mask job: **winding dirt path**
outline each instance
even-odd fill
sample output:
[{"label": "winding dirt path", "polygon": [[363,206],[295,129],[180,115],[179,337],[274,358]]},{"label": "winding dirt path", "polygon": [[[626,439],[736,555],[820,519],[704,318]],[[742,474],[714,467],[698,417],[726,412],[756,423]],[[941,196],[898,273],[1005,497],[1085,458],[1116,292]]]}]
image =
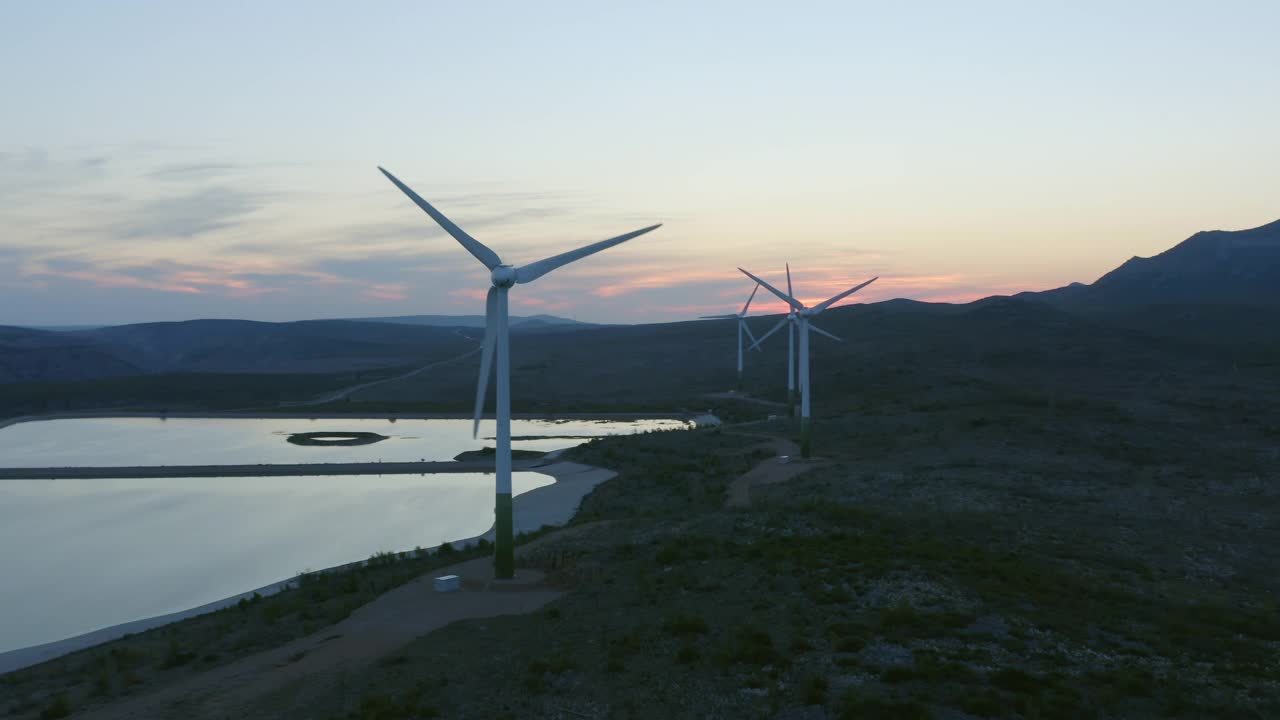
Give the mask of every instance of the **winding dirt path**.
[{"label": "winding dirt path", "polygon": [[787,404],[760,398],[745,393],[734,391],[727,392],[707,393],[703,397],[711,399],[729,400],[733,400],[745,402],[773,409],[777,409],[786,410]]},{"label": "winding dirt path", "polygon": [[[78,711],[75,716],[97,720],[192,718],[236,719],[263,716],[263,698],[272,697],[272,705],[299,697],[320,687],[327,688],[348,672],[362,669],[389,655],[419,637],[458,620],[530,613],[561,596],[564,591],[545,586],[540,570],[520,570],[515,581],[493,581],[491,559],[481,558],[432,572],[391,591],[356,610],[349,618],[307,637],[238,660],[141,695]],[[432,577],[454,573],[463,579],[463,590],[451,593],[433,592]]]},{"label": "winding dirt path", "polygon": [[[812,469],[826,464],[825,460],[818,458],[803,460],[799,457],[800,449],[798,445],[789,439],[769,435],[741,432],[725,431],[744,436],[759,438],[763,441],[759,447],[765,447],[773,451],[774,457],[767,458],[759,463],[746,473],[730,483],[726,495],[725,508],[742,508],[751,506],[751,488],[771,484],[786,482]],[[780,461],[783,456],[787,457],[787,462]]]}]

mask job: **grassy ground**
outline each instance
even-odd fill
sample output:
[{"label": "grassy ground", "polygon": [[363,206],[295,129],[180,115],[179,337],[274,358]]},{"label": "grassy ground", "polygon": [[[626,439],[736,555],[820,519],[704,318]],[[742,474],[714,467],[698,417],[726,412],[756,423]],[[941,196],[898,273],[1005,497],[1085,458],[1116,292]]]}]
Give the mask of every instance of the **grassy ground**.
[{"label": "grassy ground", "polygon": [[[573,532],[549,536],[522,558],[573,591],[536,616],[462,622],[417,640],[375,668],[349,673],[319,691],[263,699],[260,717],[399,718],[877,718],[1280,717],[1280,532],[1274,519],[1280,509],[1280,365],[1272,353],[1222,353],[1175,339],[1132,336],[1018,306],[997,305],[974,312],[958,331],[944,318],[870,312],[835,317],[823,327],[859,341],[815,353],[815,451],[829,462],[788,484],[754,489],[750,509],[724,508],[726,484],[762,458],[756,440],[723,428],[600,439],[570,453],[569,458],[621,471],[585,499]],[[73,671],[39,668],[21,689],[0,679],[0,698],[25,697],[33,717]],[[750,433],[792,434],[789,421],[766,422],[759,406],[723,402]],[[774,357],[749,372],[750,386],[766,397],[782,400],[781,366]],[[697,406],[703,389],[724,389],[691,375],[685,396],[650,393],[650,402]],[[618,401],[642,394],[645,379],[616,390]],[[160,665],[167,637],[157,634],[151,662]],[[188,630],[174,626],[180,649]]]},{"label": "grassy ground", "polygon": [[[575,589],[541,616],[460,623],[416,642],[383,666],[349,680],[325,704],[334,717],[862,718],[867,717],[1280,717],[1280,617],[1274,568],[1280,566],[1274,433],[1277,409],[1247,391],[1249,383],[1111,399],[1051,390],[1025,396],[1026,383],[967,378],[935,393],[925,409],[870,399],[860,412],[821,418],[817,447],[832,463],[787,485],[756,489],[752,509],[731,512],[720,507],[725,482],[750,464],[744,438],[717,431],[600,440],[575,452],[579,459],[623,470],[589,497],[578,522],[609,521],[530,557]],[[280,697],[268,712],[304,712]],[[788,431],[784,423],[757,423],[752,430]]]},{"label": "grassy ground", "polygon": [[137,693],[312,633],[346,618],[352,611],[381,594],[435,568],[492,552],[487,544],[459,550],[446,545],[434,551],[416,550],[400,554],[382,553],[352,571],[301,574],[290,589],[272,596],[242,600],[237,606],[117,640],[34,667],[0,676],[0,717],[54,717],[90,703],[100,703],[122,695]]}]

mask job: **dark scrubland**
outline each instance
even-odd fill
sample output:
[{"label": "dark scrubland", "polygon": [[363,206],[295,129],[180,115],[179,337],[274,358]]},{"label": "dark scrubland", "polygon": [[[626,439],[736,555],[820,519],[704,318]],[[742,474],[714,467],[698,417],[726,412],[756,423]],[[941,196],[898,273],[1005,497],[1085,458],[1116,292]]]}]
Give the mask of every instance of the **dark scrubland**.
[{"label": "dark scrubland", "polygon": [[0,384],[0,417],[98,411],[162,412],[223,411],[246,409],[272,409],[280,402],[307,398],[353,385],[402,374],[410,368],[389,368],[360,372],[303,374],[187,373],[134,376],[58,382],[52,381]]},{"label": "dark scrubland", "polygon": [[[996,299],[959,307],[897,302],[828,311],[818,324],[848,341],[813,340],[814,448],[824,461],[792,482],[753,489],[750,508],[725,509],[727,484],[767,456],[759,436],[793,434],[794,425],[749,402],[706,398],[733,387],[732,322],[598,329],[563,338],[523,337],[513,343],[513,408],[518,412],[713,409],[734,422],[722,428],[599,439],[569,453],[570,458],[621,472],[586,498],[570,532],[547,534],[521,558],[572,591],[537,615],[461,622],[414,641],[378,665],[262,699],[260,717],[395,718],[1081,718],[1267,718],[1280,716],[1280,528],[1280,404],[1280,321],[1236,328],[1206,316],[1213,327],[1069,313],[1032,300]],[[134,690],[113,680],[99,697],[84,658],[105,657],[124,644],[112,644],[0,678],[0,711],[35,718],[61,700],[70,712]],[[459,410],[470,406],[475,361],[357,393],[353,406]],[[760,398],[785,400],[785,337],[781,332],[750,357],[745,387]],[[196,620],[157,630],[143,660],[147,688],[196,667],[164,668],[166,642],[204,654]],[[297,622],[304,604],[297,604],[276,622]]]},{"label": "dark scrubland", "polygon": [[[723,508],[725,484],[758,459],[743,432],[787,435],[794,429],[785,419],[688,433],[605,439],[572,452],[573,458],[623,472],[589,497],[576,521],[590,528],[556,545],[552,536],[529,561],[557,571],[575,591],[540,616],[462,623],[416,641],[389,663],[352,680],[333,717],[690,717],[898,718],[1280,717],[1280,533],[1274,520],[1280,505],[1280,363],[1259,338],[1265,327],[1210,343],[1172,333],[1146,333],[1020,301],[993,301],[959,312],[920,308],[854,308],[825,317],[822,326],[851,340],[846,345],[814,340],[815,448],[828,462],[791,483],[754,489],[746,511]],[[772,354],[755,362],[748,384],[781,401],[786,384],[774,336]],[[733,409],[742,419],[763,414],[744,402]],[[605,342],[587,354],[608,368]],[[729,322],[719,357],[732,361]]]},{"label": "dark scrubland", "polygon": [[268,323],[232,320],[199,320],[175,323],[153,323],[73,331],[48,331],[0,326],[0,417],[85,410],[124,409],[155,410],[218,410],[248,407],[270,407],[283,400],[307,399],[331,391],[400,374],[424,365],[456,357],[475,347],[474,330],[343,321]]}]

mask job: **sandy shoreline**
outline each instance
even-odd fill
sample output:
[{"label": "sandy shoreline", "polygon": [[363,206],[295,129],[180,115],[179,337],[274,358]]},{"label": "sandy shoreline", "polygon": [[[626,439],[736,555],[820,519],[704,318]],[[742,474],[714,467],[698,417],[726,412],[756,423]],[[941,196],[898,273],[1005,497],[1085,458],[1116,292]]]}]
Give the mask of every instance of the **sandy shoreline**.
[{"label": "sandy shoreline", "polygon": [[[546,525],[564,525],[576,514],[582,498],[596,486],[615,476],[614,471],[568,462],[554,462],[529,469],[552,477],[556,482],[519,495],[513,499],[515,533],[534,531]],[[62,640],[0,653],[0,675],[113,640],[191,617],[211,612],[236,604],[240,599],[251,597],[255,592],[263,596],[277,593],[291,585],[296,578],[290,577],[277,582],[186,610],[116,625]],[[492,541],[494,529],[477,536],[456,540],[450,544],[465,546],[484,538]],[[362,560],[329,568],[321,572],[335,571],[359,566],[367,562]]]}]

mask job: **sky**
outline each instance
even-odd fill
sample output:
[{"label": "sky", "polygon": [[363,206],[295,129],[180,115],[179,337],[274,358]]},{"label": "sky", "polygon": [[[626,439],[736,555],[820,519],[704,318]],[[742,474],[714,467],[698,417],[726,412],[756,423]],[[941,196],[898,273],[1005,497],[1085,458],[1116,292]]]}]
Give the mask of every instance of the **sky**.
[{"label": "sky", "polygon": [[[332,317],[482,313],[488,272],[377,172],[382,164],[507,261],[517,265],[658,222],[663,228],[512,290],[512,314],[546,313],[596,322],[659,322],[738,310],[753,287],[737,266],[779,282],[789,261],[800,299],[817,302],[876,275],[881,279],[850,300],[871,302],[898,297],[954,302],[1093,280],[1130,257],[1155,255],[1200,230],[1250,228],[1280,219],[1280,42],[1280,2],[741,2],[343,2],[68,2],[5,4],[0,19],[0,325],[108,324],[218,317],[277,321]],[[752,311],[779,312],[782,304],[764,295]]]}]

